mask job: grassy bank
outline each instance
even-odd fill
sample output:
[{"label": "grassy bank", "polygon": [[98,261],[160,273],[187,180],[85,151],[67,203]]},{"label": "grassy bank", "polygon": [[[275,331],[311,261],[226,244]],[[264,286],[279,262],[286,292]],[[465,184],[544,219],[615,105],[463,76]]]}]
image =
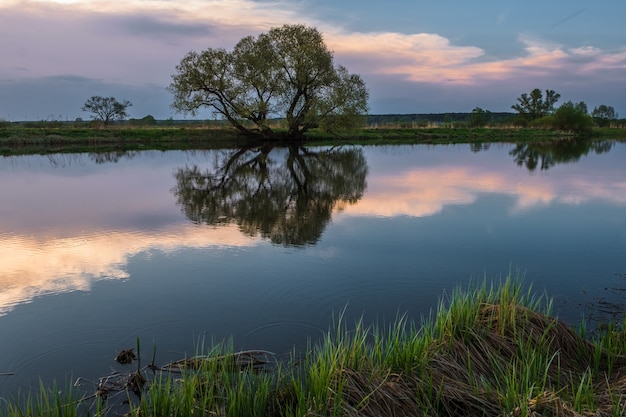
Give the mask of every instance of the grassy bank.
[{"label": "grassy bank", "polygon": [[[35,128],[10,124],[0,125],[0,155],[43,154],[62,152],[103,152],[148,149],[164,150],[173,149],[207,149],[239,146],[247,142],[246,138],[241,136],[233,128],[203,126],[145,127],[117,126],[102,128],[40,123]],[[437,127],[433,128],[366,128],[356,131],[347,137],[338,137],[314,129],[308,133],[306,140],[313,144],[343,143],[347,142],[355,144],[460,143],[543,141],[574,138],[571,133],[548,130],[524,128],[470,128]],[[608,128],[596,128],[591,138],[626,138],[626,129]]]},{"label": "grassy bank", "polygon": [[[141,399],[131,403],[129,416],[389,416],[399,415],[461,416],[626,416],[626,334],[621,326],[609,326],[600,335],[586,336],[584,326],[575,331],[550,316],[550,301],[537,296],[510,277],[495,287],[484,284],[468,289],[458,289],[441,301],[438,310],[418,324],[400,317],[388,326],[366,326],[363,322],[349,326],[341,319],[322,341],[302,357],[294,354],[290,360],[277,362],[268,368],[260,358],[267,352],[237,354],[222,346],[210,349],[208,355],[185,359],[159,368],[149,366],[129,374],[124,389],[131,391],[142,380]],[[71,403],[70,398],[58,395],[34,397],[26,408],[9,407],[8,416],[51,416],[72,415],[85,409],[86,401]],[[105,411],[91,408],[93,415]]]},{"label": "grassy bank", "polygon": [[183,149],[206,149],[239,146],[245,143],[245,139],[229,128],[178,127],[164,128],[142,127],[138,128],[132,127],[93,128],[83,127],[6,127],[0,129],[0,155],[39,154],[45,154],[61,152],[100,152],[151,149],[158,150]]}]

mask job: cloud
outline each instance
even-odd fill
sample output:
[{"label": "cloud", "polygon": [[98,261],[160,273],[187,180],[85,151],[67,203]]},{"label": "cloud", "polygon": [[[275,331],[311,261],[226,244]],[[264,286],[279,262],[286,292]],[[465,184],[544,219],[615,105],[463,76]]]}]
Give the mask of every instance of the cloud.
[{"label": "cloud", "polygon": [[371,72],[382,74],[404,75],[411,80],[455,81],[468,77],[462,72],[458,72],[458,68],[484,55],[484,51],[478,47],[455,46],[447,39],[439,35],[423,33],[417,34],[383,33],[357,33],[353,34],[336,34],[328,38],[329,47],[335,51],[337,55],[358,61],[369,66]]},{"label": "cloud", "polygon": [[487,81],[518,80],[522,78],[570,76],[574,77],[591,76],[600,72],[619,71],[616,75],[623,76],[626,71],[626,49],[610,52],[589,46],[566,49],[559,45],[537,39],[527,35],[520,35],[518,39],[523,46],[524,55],[508,59],[498,59],[485,57],[485,51],[476,47],[455,45],[449,40],[437,34],[401,34],[397,33],[355,34],[340,34],[330,37],[328,43],[338,56],[365,66],[366,73],[400,75],[411,81],[421,83],[466,84],[479,84]]},{"label": "cloud", "polygon": [[447,39],[435,34],[417,34],[409,35],[396,33],[356,34],[333,33],[327,38],[338,60],[362,75],[370,88],[373,113],[394,113],[468,111],[477,105],[494,111],[510,111],[510,106],[520,94],[534,88],[550,88],[560,92],[564,100],[585,101],[593,105],[608,103],[616,107],[626,106],[623,95],[617,92],[626,78],[626,48],[607,50],[592,46],[566,47],[525,34],[518,35],[518,42],[522,47],[520,55],[503,59],[489,56],[480,48],[456,45]]},{"label": "cloud", "polygon": [[205,37],[210,36],[213,31],[211,25],[196,23],[191,24],[179,22],[170,22],[151,16],[128,16],[119,18],[119,25],[123,27],[129,34],[136,35],[164,38],[168,38],[172,36],[191,37]]},{"label": "cloud", "polygon": [[[164,89],[169,83],[175,67],[189,50],[201,50],[211,47],[231,48],[244,36],[257,34],[285,23],[304,23],[320,29],[337,62],[362,75],[370,88],[373,110],[387,113],[392,107],[400,112],[412,112],[416,105],[427,111],[464,111],[479,105],[494,111],[507,111],[518,95],[534,87],[556,89],[563,97],[611,104],[618,109],[626,106],[625,98],[618,93],[626,78],[626,47],[608,50],[592,44],[565,46],[528,34],[518,34],[516,43],[495,48],[508,51],[506,58],[491,55],[485,49],[472,45],[458,45],[458,41],[436,33],[350,32],[344,25],[326,20],[319,20],[308,2],[232,0],[190,0],[183,3],[160,0],[127,0],[123,4],[102,0],[65,1],[6,0],[0,4],[0,48],[7,59],[0,60],[0,80],[15,82],[13,86],[26,85],[26,79],[42,84],[52,76],[75,74],[113,87],[132,86],[131,90],[148,89],[157,84]],[[149,111],[133,108],[138,112],[169,115],[171,98],[164,93],[159,102],[153,100]],[[13,103],[0,101],[0,117],[13,107]],[[470,99],[485,100],[485,89],[489,89],[489,103],[469,103]],[[442,107],[428,108],[429,100],[444,100]],[[511,18],[506,10],[496,20],[500,23]],[[48,109],[45,113],[55,112],[62,107]],[[506,40],[516,39],[507,33]],[[425,97],[426,90],[435,96]]]}]

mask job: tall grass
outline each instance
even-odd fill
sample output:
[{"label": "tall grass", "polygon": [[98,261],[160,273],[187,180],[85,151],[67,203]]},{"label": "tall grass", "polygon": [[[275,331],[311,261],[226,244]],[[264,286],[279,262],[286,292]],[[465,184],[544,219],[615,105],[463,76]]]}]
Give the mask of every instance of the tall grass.
[{"label": "tall grass", "polygon": [[[130,405],[129,416],[380,416],[407,415],[454,416],[623,416],[626,396],[626,340],[623,323],[614,325],[606,332],[589,341],[550,315],[551,301],[544,296],[537,297],[516,278],[510,277],[497,284],[482,283],[466,289],[458,288],[442,299],[436,311],[417,324],[400,315],[389,325],[367,325],[361,320],[350,326],[341,314],[331,330],[301,358],[294,352],[290,360],[278,362],[265,371],[253,365],[254,356],[238,356],[229,345],[213,346],[208,353],[179,363],[189,366],[162,367],[139,400]],[[36,415],[58,417],[61,407],[47,397],[40,397],[34,403],[47,405],[21,414],[17,408],[9,408],[9,416]],[[250,359],[249,365],[241,361],[242,357]]]},{"label": "tall grass", "polygon": [[14,402],[5,402],[5,410],[0,405],[0,415],[14,417],[32,417],[36,416],[47,417],[73,417],[89,415],[103,415],[104,409],[102,401],[98,400],[87,403],[81,398],[76,397],[72,389],[62,390],[55,383],[50,388],[40,383],[39,391],[35,394],[30,394],[24,398],[19,396]]}]

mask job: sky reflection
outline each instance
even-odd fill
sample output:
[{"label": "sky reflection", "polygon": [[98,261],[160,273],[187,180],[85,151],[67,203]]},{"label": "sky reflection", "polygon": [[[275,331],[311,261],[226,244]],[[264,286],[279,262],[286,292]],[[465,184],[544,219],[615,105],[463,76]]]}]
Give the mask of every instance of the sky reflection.
[{"label": "sky reflection", "polygon": [[172,252],[182,247],[189,248],[202,248],[212,246],[247,246],[255,244],[256,239],[243,235],[234,224],[211,228],[180,224],[170,228],[149,231],[115,230],[93,230],[86,234],[81,234],[71,237],[57,236],[53,234],[36,236],[16,235],[1,235],[3,261],[0,265],[0,315],[8,313],[15,305],[30,301],[34,298],[41,295],[74,291],[90,291],[92,280],[107,279],[122,279],[130,277],[125,268],[129,258],[140,253],[155,251]]},{"label": "sky reflection", "polygon": [[587,178],[556,175],[543,176],[540,181],[534,181],[521,177],[519,171],[491,171],[487,168],[477,166],[463,167],[446,165],[437,167],[411,168],[401,174],[386,176],[373,176],[368,179],[368,189],[362,200],[358,204],[346,207],[344,211],[347,215],[382,216],[392,216],[403,215],[421,217],[433,215],[440,212],[448,205],[472,204],[481,194],[490,193],[510,195],[516,203],[511,207],[511,213],[534,209],[554,203],[573,204],[580,204],[594,200],[598,200],[617,205],[626,205],[626,176],[607,178],[594,176]]},{"label": "sky reflection", "polygon": [[[87,160],[71,166],[45,166],[42,157],[24,157],[12,161],[0,160],[0,191],[3,201],[0,207],[0,243],[2,258],[0,265],[0,315],[8,314],[17,304],[29,302],[40,295],[89,290],[94,280],[130,278],[125,266],[131,256],[154,251],[169,252],[184,248],[202,248],[216,246],[248,246],[261,244],[262,239],[241,232],[236,223],[213,226],[191,224],[176,205],[172,190],[174,183],[173,172],[182,165],[189,163],[189,155],[183,152],[170,152],[155,157],[154,153],[139,155],[132,160],[99,165]],[[474,204],[482,196],[494,194],[510,196],[514,200],[506,215],[515,215],[555,204],[580,205],[594,201],[617,206],[626,206],[626,178],[622,164],[626,147],[619,143],[610,153],[590,157],[574,164],[560,165],[542,173],[530,173],[510,162],[506,147],[472,154],[466,147],[407,147],[398,152],[364,147],[369,170],[366,192],[357,202],[343,205],[334,214],[335,220],[353,216],[433,216],[450,206]],[[210,153],[196,158],[193,162],[206,167],[212,159]]]}]

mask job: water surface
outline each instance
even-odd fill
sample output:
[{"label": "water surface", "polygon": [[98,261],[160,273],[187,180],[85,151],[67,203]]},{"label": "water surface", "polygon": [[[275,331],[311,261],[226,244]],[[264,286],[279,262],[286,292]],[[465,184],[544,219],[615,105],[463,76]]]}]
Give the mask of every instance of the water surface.
[{"label": "water surface", "polygon": [[151,357],[153,342],[157,347],[157,362],[163,363],[193,353],[198,342],[231,338],[235,349],[259,348],[282,353],[305,348],[308,339],[317,340],[343,310],[349,323],[362,316],[368,322],[385,322],[403,313],[416,320],[430,312],[449,289],[475,281],[496,281],[517,270],[539,295],[544,292],[555,299],[554,314],[574,325],[585,315],[601,319],[621,314],[626,277],[626,144],[606,142],[593,147],[572,144],[555,148],[503,145],[481,147],[462,145],[220,150],[29,156],[0,158],[0,375],[0,396],[38,387],[39,379],[67,383],[81,377],[96,379],[111,372],[115,353],[133,346],[138,336]]}]

